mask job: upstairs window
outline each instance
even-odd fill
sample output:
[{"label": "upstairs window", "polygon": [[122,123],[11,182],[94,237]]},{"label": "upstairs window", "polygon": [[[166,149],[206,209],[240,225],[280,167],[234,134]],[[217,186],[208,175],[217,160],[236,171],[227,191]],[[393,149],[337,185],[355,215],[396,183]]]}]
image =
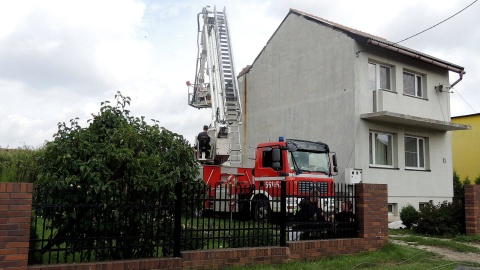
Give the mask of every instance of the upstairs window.
[{"label": "upstairs window", "polygon": [[392,91],[392,77],[391,67],[388,66],[370,62],[369,61],[368,70],[369,89],[373,91],[374,90],[380,89]]},{"label": "upstairs window", "polygon": [[425,169],[425,152],[426,142],[425,138],[405,136],[405,168],[421,169]]},{"label": "upstairs window", "polygon": [[369,137],[370,164],[376,166],[393,167],[393,134],[374,132],[370,132]]},{"label": "upstairs window", "polygon": [[403,74],[403,78],[404,94],[408,95],[422,98],[424,97],[423,82],[422,76],[416,74],[405,72]]}]

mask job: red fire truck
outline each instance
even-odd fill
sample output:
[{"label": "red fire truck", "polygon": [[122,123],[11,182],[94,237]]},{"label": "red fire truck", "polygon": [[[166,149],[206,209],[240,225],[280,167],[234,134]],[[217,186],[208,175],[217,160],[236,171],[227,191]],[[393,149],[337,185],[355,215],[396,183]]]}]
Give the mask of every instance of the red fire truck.
[{"label": "red fire truck", "polygon": [[[335,154],[330,152],[327,144],[320,142],[315,142],[291,139],[283,139],[281,136],[278,142],[261,143],[257,146],[255,164],[254,168],[231,167],[220,165],[203,165],[203,181],[211,187],[209,196],[211,200],[206,202],[206,209],[218,213],[245,213],[257,220],[270,219],[272,213],[280,212],[281,181],[286,181],[286,196],[287,214],[293,215],[300,199],[307,196],[311,189],[316,189],[323,196],[334,196],[334,181],[332,177],[337,173],[337,164]],[[328,207],[333,203],[326,199],[320,203]]]}]

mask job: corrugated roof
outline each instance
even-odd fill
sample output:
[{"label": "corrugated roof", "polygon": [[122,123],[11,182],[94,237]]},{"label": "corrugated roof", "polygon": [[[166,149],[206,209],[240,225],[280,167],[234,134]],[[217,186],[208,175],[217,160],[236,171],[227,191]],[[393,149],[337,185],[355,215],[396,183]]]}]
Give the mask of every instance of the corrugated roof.
[{"label": "corrugated roof", "polygon": [[387,39],[380,37],[361,31],[348,27],[342,25],[298,10],[291,9],[287,17],[292,13],[296,14],[305,18],[330,27],[337,30],[341,31],[355,39],[366,42],[366,44],[382,48],[424,61],[428,63],[436,65],[457,73],[465,73],[464,68],[460,66],[446,61],[414,50],[407,47],[402,46],[398,44],[387,40]]}]

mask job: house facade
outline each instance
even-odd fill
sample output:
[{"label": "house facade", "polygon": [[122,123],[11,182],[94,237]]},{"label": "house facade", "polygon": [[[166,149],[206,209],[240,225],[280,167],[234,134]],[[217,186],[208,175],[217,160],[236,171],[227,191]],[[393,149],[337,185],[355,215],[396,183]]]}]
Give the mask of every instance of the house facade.
[{"label": "house facade", "polygon": [[[449,72],[458,72],[460,81],[464,73],[464,68],[392,43],[384,39],[343,26],[306,13],[291,9],[251,66],[247,66],[238,76],[243,106],[243,160],[245,166],[252,166],[254,146],[260,142],[276,140],[280,137],[326,142],[336,154],[339,165],[339,174],[334,178],[336,182],[362,182],[388,185],[390,220],[398,220],[401,207],[410,204],[418,208],[424,203],[450,201],[453,197],[451,131],[469,129],[467,125],[454,123],[450,121]],[[358,175],[352,179],[352,173]]]},{"label": "house facade", "polygon": [[455,123],[467,125],[471,125],[471,130],[453,132],[452,139],[453,167],[462,181],[468,177],[471,181],[472,185],[476,177],[480,177],[480,152],[477,146],[480,139],[480,113],[452,117],[451,121]]}]

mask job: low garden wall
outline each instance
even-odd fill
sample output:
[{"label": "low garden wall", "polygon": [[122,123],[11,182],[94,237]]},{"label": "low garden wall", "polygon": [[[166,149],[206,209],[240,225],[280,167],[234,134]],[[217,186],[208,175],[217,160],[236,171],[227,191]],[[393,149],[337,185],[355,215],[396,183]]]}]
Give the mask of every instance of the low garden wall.
[{"label": "low garden wall", "polygon": [[466,234],[471,236],[480,234],[480,185],[465,185],[464,189],[465,199],[465,216]]},{"label": "low garden wall", "polygon": [[355,211],[359,222],[359,238],[354,238],[287,242],[287,247],[266,247],[185,251],[178,257],[86,263],[45,265],[28,265],[28,252],[32,195],[33,189],[32,184],[18,183],[0,183],[0,269],[10,270],[17,269],[31,270],[50,269],[64,270],[83,269],[127,269],[131,270],[142,269],[215,269],[236,266],[242,266],[264,264],[277,264],[287,262],[303,260],[315,260],[326,257],[344,254],[354,254],[364,251],[373,251],[382,247],[388,241],[387,206],[387,186],[374,184],[359,184],[355,186],[357,198]]}]

